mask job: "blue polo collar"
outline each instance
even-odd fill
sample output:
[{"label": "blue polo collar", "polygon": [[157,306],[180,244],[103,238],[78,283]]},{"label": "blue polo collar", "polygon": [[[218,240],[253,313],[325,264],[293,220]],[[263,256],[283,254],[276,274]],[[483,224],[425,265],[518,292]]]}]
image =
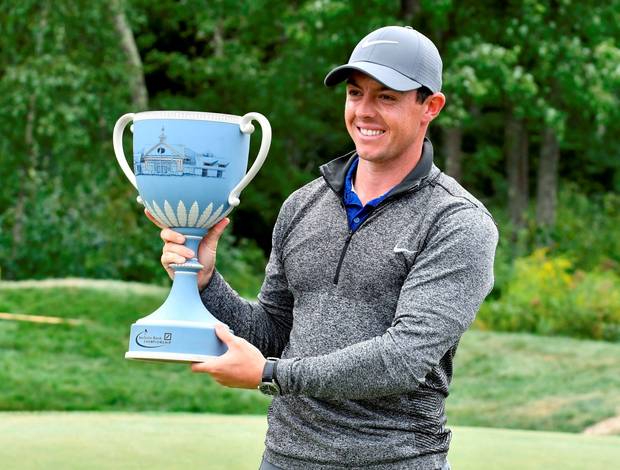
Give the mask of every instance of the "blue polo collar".
[{"label": "blue polo collar", "polygon": [[355,231],[366,219],[375,208],[378,205],[391,193],[392,188],[382,195],[370,201],[363,205],[361,201],[353,189],[353,177],[358,166],[359,158],[356,154],[346,174],[343,195],[343,200],[347,214],[348,223],[351,231]]},{"label": "blue polo collar", "polygon": [[[405,177],[403,181],[393,188],[389,196],[393,197],[406,192],[425,183],[427,180],[433,165],[433,147],[429,139],[425,137],[422,152],[421,159],[413,170]],[[343,197],[345,178],[353,162],[357,157],[356,151],[352,151],[321,166],[320,171],[326,183],[339,197]]]}]

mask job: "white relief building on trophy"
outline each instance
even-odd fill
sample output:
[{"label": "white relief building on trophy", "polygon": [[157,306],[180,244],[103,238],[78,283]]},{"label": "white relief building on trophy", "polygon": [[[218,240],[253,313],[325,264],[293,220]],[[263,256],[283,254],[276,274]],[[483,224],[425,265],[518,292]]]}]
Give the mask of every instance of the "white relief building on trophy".
[{"label": "white relief building on trophy", "polygon": [[180,176],[187,175],[214,178],[223,178],[228,163],[221,162],[210,153],[199,153],[182,144],[168,144],[164,128],[162,126],[159,141],[144,151],[134,154],[134,169],[136,175]]}]

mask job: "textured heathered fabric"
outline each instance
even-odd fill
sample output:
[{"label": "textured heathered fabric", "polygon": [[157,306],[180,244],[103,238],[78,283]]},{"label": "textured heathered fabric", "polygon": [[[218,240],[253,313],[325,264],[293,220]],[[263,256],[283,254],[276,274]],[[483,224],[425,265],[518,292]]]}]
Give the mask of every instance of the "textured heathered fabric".
[{"label": "textured heathered fabric", "polygon": [[426,139],[422,158],[411,174],[377,207],[363,225],[351,235],[341,197],[345,175],[352,158],[344,156],[321,167],[324,176],[295,191],[283,204],[273,232],[273,244],[265,279],[256,303],[241,299],[217,272],[201,296],[211,312],[234,329],[235,333],[256,345],[267,356],[281,356],[276,376],[284,394],[274,399],[269,410],[265,458],[274,465],[287,469],[439,469],[444,464],[452,433],[447,428],[444,407],[452,374],[453,359],[462,333],[467,329],[493,284],[493,260],[498,236],[495,224],[484,206],[452,179],[432,164],[432,146]]}]

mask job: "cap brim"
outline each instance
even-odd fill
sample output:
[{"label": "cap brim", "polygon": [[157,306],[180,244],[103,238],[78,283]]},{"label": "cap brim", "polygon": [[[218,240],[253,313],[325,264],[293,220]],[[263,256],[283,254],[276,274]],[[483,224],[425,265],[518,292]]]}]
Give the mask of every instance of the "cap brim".
[{"label": "cap brim", "polygon": [[335,68],[328,73],[324,80],[325,86],[333,86],[346,80],[352,72],[357,71],[361,72],[367,75],[389,88],[398,91],[408,91],[420,88],[421,84],[388,67],[370,62],[365,62],[361,61],[340,66]]}]

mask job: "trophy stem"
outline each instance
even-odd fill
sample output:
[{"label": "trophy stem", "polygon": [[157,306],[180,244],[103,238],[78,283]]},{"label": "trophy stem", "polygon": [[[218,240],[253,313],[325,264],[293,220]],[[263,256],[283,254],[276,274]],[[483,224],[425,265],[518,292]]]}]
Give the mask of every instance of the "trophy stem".
[{"label": "trophy stem", "polygon": [[[184,246],[190,249],[195,253],[194,257],[181,264],[171,264],[170,266],[175,272],[175,278],[177,272],[192,272],[197,273],[205,267],[200,264],[197,258],[199,245],[203,237],[195,235],[188,234],[184,234],[185,238]],[[179,231],[183,234],[183,229]]]},{"label": "trophy stem", "polygon": [[[215,334],[215,324],[219,322],[206,308],[200,298],[197,283],[197,274],[203,267],[195,257],[182,264],[170,265],[175,272],[171,290],[164,304],[150,315],[137,321],[131,328],[129,350],[124,357],[131,359],[168,362],[200,362],[207,358],[224,354],[228,350]],[[196,253],[202,236],[186,235],[186,245]]]}]

